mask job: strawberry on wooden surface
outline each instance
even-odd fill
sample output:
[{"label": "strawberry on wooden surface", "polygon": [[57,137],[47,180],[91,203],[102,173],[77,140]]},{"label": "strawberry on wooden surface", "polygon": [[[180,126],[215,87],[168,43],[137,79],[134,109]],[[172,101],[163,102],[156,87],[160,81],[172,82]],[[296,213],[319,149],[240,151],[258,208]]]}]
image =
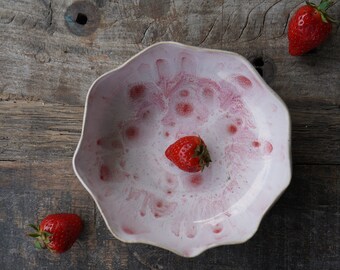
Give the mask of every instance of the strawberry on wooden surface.
[{"label": "strawberry on wooden surface", "polygon": [[36,239],[35,243],[35,247],[39,249],[44,249],[46,248],[53,252],[60,253],[64,252],[70,249],[79,236],[83,228],[83,223],[79,216],[75,214],[64,213],[55,214],[49,215],[43,219],[39,226],[37,226],[32,224],[28,225],[37,231],[28,235]]},{"label": "strawberry on wooden surface", "polygon": [[167,148],[165,152],[166,157],[171,161],[179,168],[184,171],[189,172],[197,172],[202,171],[206,166],[208,167],[211,160],[209,152],[205,143],[200,137],[196,136],[186,136],[181,138]]},{"label": "strawberry on wooden surface", "polygon": [[291,19],[288,26],[289,53],[294,56],[298,56],[303,54],[317,47],[323,43],[329,36],[331,32],[332,28],[332,22],[336,22],[332,18],[328,16],[326,12],[328,8],[332,6],[335,2],[327,0],[322,0],[318,6],[312,3],[308,2],[297,10]]}]

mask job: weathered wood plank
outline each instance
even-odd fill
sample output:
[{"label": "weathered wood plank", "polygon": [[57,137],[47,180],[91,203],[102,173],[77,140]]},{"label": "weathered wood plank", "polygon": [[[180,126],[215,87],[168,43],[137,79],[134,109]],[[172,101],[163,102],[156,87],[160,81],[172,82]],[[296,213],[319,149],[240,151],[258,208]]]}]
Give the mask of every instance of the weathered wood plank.
[{"label": "weathered wood plank", "polygon": [[[46,104],[40,101],[12,101],[0,102],[0,135],[0,160],[26,160],[29,156],[31,160],[54,160],[59,159],[64,160],[72,157],[80,136],[83,114],[83,106],[75,106],[59,104]],[[311,100],[307,103],[288,100],[288,107],[291,113],[292,121],[292,143],[293,161],[297,164],[340,164],[340,103],[336,104]]]},{"label": "weathered wood plank", "polygon": [[[2,63],[0,92],[17,94],[21,93],[27,96],[34,96],[48,102],[62,102],[70,104],[83,104],[87,90],[96,77],[119,65],[143,48],[157,41],[168,40],[179,41],[191,45],[235,51],[249,58],[265,57],[275,64],[275,79],[269,84],[284,98],[292,98],[300,100],[315,98],[322,100],[339,101],[339,73],[329,71],[338,69],[340,62],[340,53],[337,48],[340,38],[336,28],[330,40],[315,53],[300,57],[290,57],[287,52],[287,22],[293,9],[299,5],[301,1],[276,0],[264,1],[172,1],[168,0],[158,1],[153,0],[127,1],[95,1],[101,19],[97,30],[89,36],[80,37],[70,33],[66,25],[64,17],[65,10],[73,1],[44,1],[3,1],[0,7],[0,29],[1,45],[0,58]],[[331,14],[339,14],[340,5],[336,4],[332,9]]]},{"label": "weathered wood plank", "polygon": [[314,100],[306,100],[302,102],[287,100],[287,104],[290,111],[292,123],[292,150],[293,162],[296,164],[335,164],[339,165],[340,157],[340,103],[330,102],[331,103],[317,102]]},{"label": "weathered wood plank", "polygon": [[[3,270],[15,265],[17,269],[123,269],[291,269],[336,269],[340,262],[339,253],[339,245],[340,237],[339,230],[340,222],[339,213],[340,175],[339,166],[319,165],[294,165],[294,174],[291,185],[263,220],[257,234],[247,243],[234,246],[224,246],[210,250],[193,259],[184,259],[162,249],[141,244],[123,244],[111,236],[93,202],[72,173],[69,162],[62,163],[58,161],[43,161],[29,164],[25,162],[1,162],[0,167],[2,178],[1,196],[0,229],[8,235],[2,241],[0,247],[0,261]],[[85,220],[85,230],[79,241],[70,251],[62,256],[57,256],[34,250],[31,241],[24,236],[28,229],[24,226],[54,211],[70,211],[78,213]],[[42,168],[46,168],[46,173],[42,175]],[[62,188],[63,183],[68,188]]]},{"label": "weathered wood plank", "polygon": [[[39,217],[42,217],[51,211],[73,211],[81,214],[88,225],[80,244],[88,251],[73,249],[71,257],[75,265],[81,265],[78,255],[85,256],[87,266],[100,265],[107,269],[176,269],[182,265],[189,269],[193,267],[200,269],[260,269],[266,265],[276,263],[278,269],[285,269],[291,264],[299,263],[303,269],[310,265],[309,269],[318,269],[324,265],[336,265],[338,246],[332,241],[339,224],[339,218],[336,214],[339,210],[339,166],[295,166],[292,184],[276,206],[265,219],[254,239],[259,239],[254,244],[253,240],[243,246],[222,247],[206,252],[197,259],[185,260],[160,249],[143,245],[123,245],[111,236],[89,196],[77,180],[72,170],[71,159],[78,140],[81,126],[83,107],[58,104],[45,104],[40,101],[10,101],[0,102],[1,118],[0,134],[5,134],[1,139],[2,144],[7,143],[0,156],[1,188],[1,197],[6,206],[2,209],[11,209],[11,213],[2,211],[2,226],[14,223],[19,227],[12,230],[9,239],[24,229],[24,225]],[[308,106],[293,100],[290,104],[293,122],[293,152],[295,156],[294,162],[298,164],[312,161],[318,164],[339,164],[338,150],[339,107],[327,104],[309,102]],[[24,238],[20,238],[24,246],[11,247],[12,252],[24,252],[26,257],[35,252]],[[320,253],[316,254],[312,263],[308,258],[309,253],[322,252],[326,244],[329,256],[326,262],[318,261]],[[239,259],[254,252],[263,258],[273,255],[276,261],[256,260],[251,256],[246,260]],[[44,265],[44,255],[39,254],[32,266]],[[267,241],[279,245],[284,243],[287,247],[276,246],[274,255],[271,248],[267,248]],[[61,268],[66,266],[65,258],[53,259]],[[324,230],[324,236],[319,236],[314,230],[315,225],[319,227],[318,232]],[[297,248],[305,251],[297,254],[291,252]],[[327,221],[327,230],[324,223],[319,223],[319,218]],[[302,224],[306,224],[308,233],[304,231]],[[221,259],[219,254],[224,254],[226,259]],[[280,256],[289,256],[284,261]]]},{"label": "weathered wood plank", "polygon": [[45,104],[39,101],[26,102],[18,100],[16,103],[10,102],[0,102],[0,111],[1,132],[0,143],[1,148],[0,153],[1,157],[0,160],[26,160],[28,157],[30,160],[63,159],[72,157],[78,140],[80,136],[83,110],[83,106],[70,106]]}]

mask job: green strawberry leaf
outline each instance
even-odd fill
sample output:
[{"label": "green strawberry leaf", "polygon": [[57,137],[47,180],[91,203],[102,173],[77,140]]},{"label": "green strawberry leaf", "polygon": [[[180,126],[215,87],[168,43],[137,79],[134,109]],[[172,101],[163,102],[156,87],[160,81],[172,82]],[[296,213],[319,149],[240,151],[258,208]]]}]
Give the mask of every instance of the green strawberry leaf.
[{"label": "green strawberry leaf", "polygon": [[320,12],[321,18],[324,23],[328,23],[327,17],[326,17],[324,13],[321,12],[321,14]]},{"label": "green strawberry leaf", "polygon": [[28,236],[36,238],[42,236],[38,233],[32,233],[28,234]]},{"label": "green strawberry leaf", "polygon": [[336,4],[332,1],[326,0],[322,0],[319,5],[317,9],[320,11],[324,12],[333,5]]},{"label": "green strawberry leaf", "polygon": [[52,233],[51,233],[44,231],[41,233],[46,237],[52,236]]},{"label": "green strawberry leaf", "polygon": [[34,229],[34,230],[39,231],[39,229],[37,225],[33,224],[28,224],[28,226],[29,226]]},{"label": "green strawberry leaf", "polygon": [[35,248],[40,249],[42,249],[43,248],[40,242],[39,241],[35,241],[34,244]]}]

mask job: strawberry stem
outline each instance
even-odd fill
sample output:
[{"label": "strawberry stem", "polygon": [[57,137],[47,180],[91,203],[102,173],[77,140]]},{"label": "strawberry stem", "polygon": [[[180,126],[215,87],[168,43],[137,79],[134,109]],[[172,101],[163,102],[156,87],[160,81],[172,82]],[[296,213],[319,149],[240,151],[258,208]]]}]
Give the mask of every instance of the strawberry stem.
[{"label": "strawberry stem", "polygon": [[335,3],[334,1],[324,0],[322,0],[317,8],[319,11],[324,12],[330,7],[334,5]]},{"label": "strawberry stem", "polygon": [[311,6],[317,10],[320,14],[321,18],[324,23],[332,22],[334,23],[338,23],[336,20],[329,16],[326,12],[328,9],[336,3],[336,1],[325,0],[321,0],[320,4],[318,5],[315,4],[311,2],[307,1],[306,2],[307,5]]},{"label": "strawberry stem", "polygon": [[34,224],[28,224],[28,226],[32,227],[35,231],[39,231],[39,228]]},{"label": "strawberry stem", "polygon": [[35,248],[39,249],[43,249],[43,248],[41,244],[37,239],[34,243]]},{"label": "strawberry stem", "polygon": [[40,234],[38,233],[31,233],[27,235],[34,238],[36,238],[40,236]]},{"label": "strawberry stem", "polygon": [[48,248],[48,244],[50,243],[50,239],[49,239],[52,234],[48,232],[40,230],[38,226],[34,224],[30,224],[28,225],[36,231],[33,233],[27,235],[36,239],[34,243],[35,248],[39,249],[43,249]]},{"label": "strawberry stem", "polygon": [[195,149],[194,156],[199,158],[199,164],[202,172],[204,169],[206,165],[208,167],[211,160],[209,152],[206,146],[203,142],[201,138],[200,141],[200,142]]}]

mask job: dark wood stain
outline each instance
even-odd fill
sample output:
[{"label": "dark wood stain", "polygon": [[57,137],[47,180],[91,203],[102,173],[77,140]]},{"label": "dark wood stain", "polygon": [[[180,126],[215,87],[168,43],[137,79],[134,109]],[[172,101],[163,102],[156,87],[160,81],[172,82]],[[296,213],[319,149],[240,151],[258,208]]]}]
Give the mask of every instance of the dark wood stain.
[{"label": "dark wood stain", "polygon": [[[291,11],[302,1],[240,1],[182,1],[162,0],[92,1],[95,12],[100,15],[100,20],[87,35],[76,36],[70,32],[64,17],[71,1],[3,1],[0,10],[1,57],[0,76],[0,232],[0,269],[215,269],[219,270],[270,269],[338,269],[340,264],[339,228],[340,164],[340,116],[339,73],[340,35],[335,33],[323,46],[303,57],[290,57],[287,52],[287,24]],[[97,76],[121,64],[144,47],[160,40],[173,40],[192,45],[234,51],[248,58],[262,56],[275,64],[275,70],[268,83],[286,103],[291,113],[292,127],[293,176],[291,184],[265,217],[254,237],[244,244],[214,248],[193,259],[185,259],[159,248],[142,244],[123,244],[111,235],[93,201],[74,175],[71,160],[81,132],[84,102],[88,88]],[[26,225],[41,219],[50,212],[77,212],[85,222],[85,229],[78,242],[71,250],[60,256],[35,250],[26,233],[30,231]],[[330,8],[331,14],[340,14],[340,4]]]}]

